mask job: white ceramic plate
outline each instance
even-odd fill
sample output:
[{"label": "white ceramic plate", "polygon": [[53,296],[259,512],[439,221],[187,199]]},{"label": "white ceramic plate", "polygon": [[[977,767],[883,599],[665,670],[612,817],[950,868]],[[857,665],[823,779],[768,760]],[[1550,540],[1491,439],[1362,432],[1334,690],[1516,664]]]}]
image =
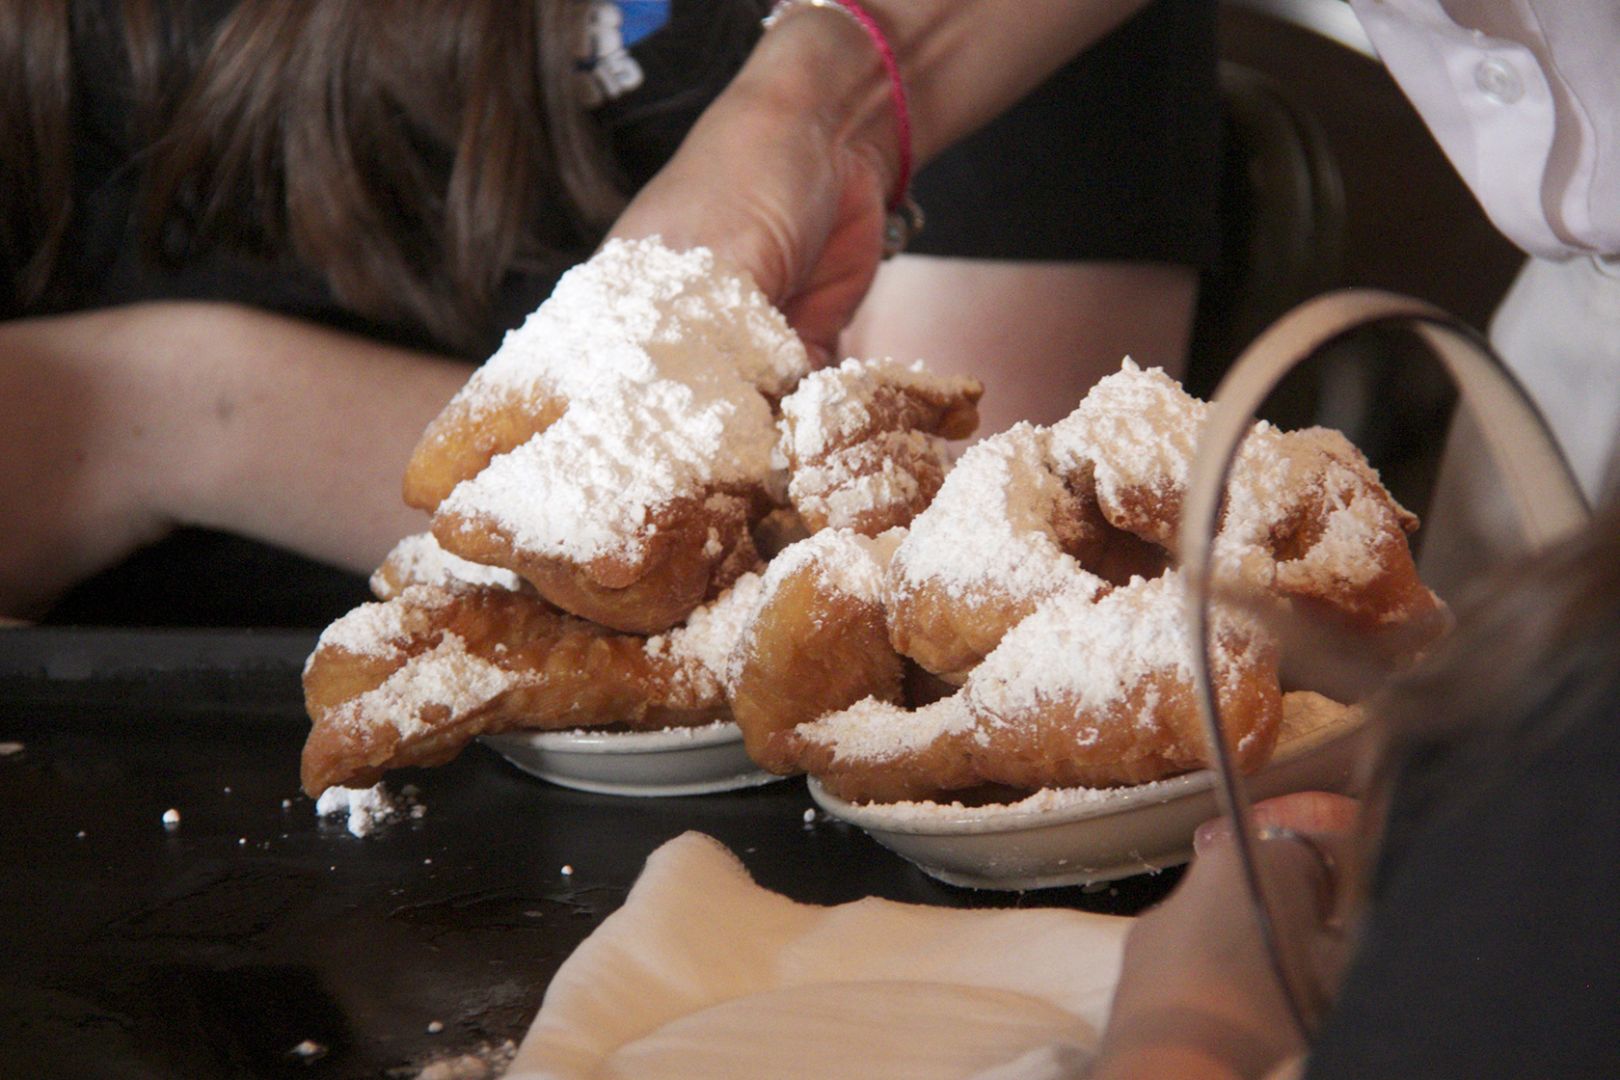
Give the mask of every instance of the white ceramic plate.
[{"label": "white ceramic plate", "polygon": [[[815,801],[830,815],[855,825],[932,876],[953,885],[1006,890],[1024,890],[1105,881],[1180,864],[1191,856],[1191,836],[1197,825],[1218,815],[1213,773],[1205,770],[1127,788],[1046,790],[1015,804],[974,807],[922,802],[856,805],[832,796],[812,778],[808,787]],[[1299,790],[1349,791],[1365,730],[1360,713],[1314,694],[1288,694],[1279,744],[1270,763],[1247,779],[1249,793],[1257,799]]]},{"label": "white ceramic plate", "polygon": [[562,786],[599,793],[633,796],[678,796],[706,794],[762,785],[782,778],[759,768],[747,755],[740,730],[734,723],[723,722],[690,728],[673,728],[647,732],[606,732],[583,730],[540,732],[515,732],[484,737],[485,742],[523,771]]}]

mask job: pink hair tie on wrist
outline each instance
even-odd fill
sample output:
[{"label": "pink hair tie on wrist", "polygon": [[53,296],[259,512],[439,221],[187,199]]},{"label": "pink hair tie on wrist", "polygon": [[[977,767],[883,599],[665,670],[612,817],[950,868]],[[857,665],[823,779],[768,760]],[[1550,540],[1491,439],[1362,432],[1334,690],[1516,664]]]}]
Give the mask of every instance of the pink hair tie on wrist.
[{"label": "pink hair tie on wrist", "polygon": [[851,19],[864,30],[878,52],[889,82],[890,96],[895,112],[899,152],[895,189],[888,203],[884,234],[885,258],[898,254],[923,227],[924,219],[921,208],[910,195],[913,168],[911,124],[907,96],[896,55],[887,37],[873,16],[856,0],[777,0],[762,24],[767,31],[792,8],[807,7],[835,11]]}]

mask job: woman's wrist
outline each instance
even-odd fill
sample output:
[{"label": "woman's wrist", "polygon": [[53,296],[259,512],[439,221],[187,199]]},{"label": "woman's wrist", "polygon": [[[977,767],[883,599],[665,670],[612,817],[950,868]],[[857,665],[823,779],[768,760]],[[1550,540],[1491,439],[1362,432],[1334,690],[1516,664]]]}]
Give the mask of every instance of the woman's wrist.
[{"label": "woman's wrist", "polygon": [[781,10],[731,87],[756,105],[773,111],[786,123],[812,123],[828,146],[863,158],[884,182],[883,191],[896,192],[908,172],[909,136],[896,113],[893,85],[877,41],[857,19],[833,7],[802,3]]}]

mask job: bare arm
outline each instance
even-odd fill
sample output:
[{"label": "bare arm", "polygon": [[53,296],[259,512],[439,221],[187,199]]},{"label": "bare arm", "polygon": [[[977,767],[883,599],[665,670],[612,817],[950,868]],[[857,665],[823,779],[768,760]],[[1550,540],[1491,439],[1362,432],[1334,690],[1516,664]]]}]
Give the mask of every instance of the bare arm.
[{"label": "bare arm", "polygon": [[1041,262],[902,256],[882,264],[872,288],[839,345],[843,355],[926,360],[931,370],[974,375],[986,384],[979,435],[991,435],[1022,419],[1047,426],[1066,416],[1098,378],[1117,370],[1126,355],[1145,367],[1160,366],[1179,378],[1184,370],[1198,277],[1192,268],[1149,263]]},{"label": "bare arm", "polygon": [[0,480],[0,614],[36,613],[60,591],[179,525],[220,527],[357,571],[370,571],[397,538],[425,527],[423,515],[404,506],[399,493],[404,464],[421,431],[469,375],[463,364],[379,344],[276,315],[226,304],[154,303],[0,324],[0,401],[5,403],[0,455],[9,463]]}]

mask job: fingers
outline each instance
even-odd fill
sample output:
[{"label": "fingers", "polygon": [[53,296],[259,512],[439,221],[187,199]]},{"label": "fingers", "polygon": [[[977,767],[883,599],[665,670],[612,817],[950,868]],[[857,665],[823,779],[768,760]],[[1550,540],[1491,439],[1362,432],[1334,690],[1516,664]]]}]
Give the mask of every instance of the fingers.
[{"label": "fingers", "polygon": [[[1138,918],[1127,939],[1121,976],[1101,1056],[1116,1065],[1134,1061],[1138,1067],[1099,1070],[1099,1076],[1263,1075],[1272,1065],[1303,1049],[1283,988],[1270,961],[1253,912],[1246,900],[1241,866],[1232,843],[1217,843],[1209,854],[1198,858],[1169,899]],[[1290,932],[1313,925],[1314,893],[1308,882],[1308,858],[1289,844],[1266,844],[1267,855],[1277,855],[1283,877],[1298,871],[1305,888],[1284,890],[1291,898],[1280,915]],[[1208,1066],[1214,1061],[1229,1063],[1229,1072],[1213,1072]]]},{"label": "fingers", "polygon": [[1289,828],[1304,832],[1319,834],[1344,834],[1354,829],[1360,805],[1358,800],[1334,793],[1318,791],[1306,791],[1279,796],[1261,801],[1254,806],[1256,824],[1260,827],[1272,826]]},{"label": "fingers", "polygon": [[[1307,1018],[1319,1016],[1334,992],[1347,956],[1348,938],[1344,931],[1353,908],[1355,865],[1352,837],[1359,809],[1356,799],[1314,790],[1264,800],[1253,807],[1255,849],[1271,919],[1295,993],[1301,995],[1298,1006]],[[1230,822],[1223,818],[1208,822],[1195,833],[1196,860],[1182,886],[1232,898],[1249,892]]]},{"label": "fingers", "polygon": [[1304,1049],[1290,994],[1307,1017],[1317,1016],[1336,987],[1346,954],[1347,938],[1342,932],[1339,867],[1348,861],[1348,838],[1360,804],[1343,796],[1313,790],[1261,801],[1252,808],[1259,840],[1257,851],[1289,989],[1274,966],[1249,899],[1245,871],[1226,819],[1211,820],[1195,834],[1198,856],[1170,898],[1139,918],[1128,937],[1123,970],[1097,1076],[1191,1075],[1191,1061],[1204,1070],[1214,1060],[1228,1064],[1231,1075],[1260,1075]]},{"label": "fingers", "polygon": [[[1352,798],[1328,792],[1306,791],[1277,796],[1257,803],[1252,807],[1254,823],[1257,830],[1268,828],[1289,829],[1316,836],[1343,836],[1353,831],[1359,811],[1359,802]],[[1195,831],[1193,841],[1195,854],[1202,855],[1214,845],[1229,840],[1231,836],[1231,822],[1224,817],[1208,820]]]},{"label": "fingers", "polygon": [[[1360,807],[1358,800],[1332,793],[1307,790],[1257,802],[1252,809],[1256,836],[1262,843],[1261,855],[1271,872],[1299,884],[1303,894],[1307,880],[1315,885],[1307,891],[1315,896],[1317,915],[1324,926],[1335,927],[1342,925],[1350,894],[1351,839]],[[1229,819],[1220,818],[1204,823],[1194,834],[1194,852],[1202,862],[1226,850],[1233,836]]]}]

